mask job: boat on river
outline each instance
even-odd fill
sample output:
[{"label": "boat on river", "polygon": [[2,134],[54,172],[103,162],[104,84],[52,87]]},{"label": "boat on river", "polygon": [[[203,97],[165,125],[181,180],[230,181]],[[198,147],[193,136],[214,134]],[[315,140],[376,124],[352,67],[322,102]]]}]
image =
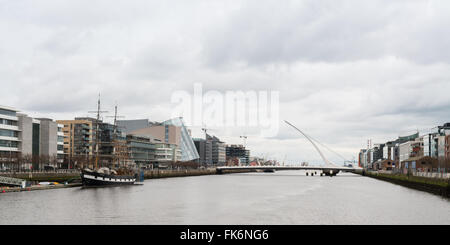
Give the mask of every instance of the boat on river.
[{"label": "boat on river", "polygon": [[112,143],[113,150],[112,159],[107,165],[117,167],[113,168],[99,166],[99,149],[100,139],[99,135],[100,113],[100,97],[98,103],[97,118],[95,122],[95,133],[96,137],[95,142],[95,152],[96,156],[95,160],[95,164],[92,169],[86,168],[82,169],[80,174],[83,186],[105,186],[128,185],[133,185],[138,179],[141,183],[143,179],[143,173],[138,174],[138,169],[127,164],[127,155],[128,157],[126,142],[119,137],[116,123],[117,113],[117,105],[115,108],[114,125],[114,129]]},{"label": "boat on river", "polygon": [[84,186],[97,186],[118,185],[131,185],[135,183],[137,179],[137,174],[118,174],[117,171],[107,168],[101,168],[96,170],[86,169],[81,170],[81,176],[82,182]]}]

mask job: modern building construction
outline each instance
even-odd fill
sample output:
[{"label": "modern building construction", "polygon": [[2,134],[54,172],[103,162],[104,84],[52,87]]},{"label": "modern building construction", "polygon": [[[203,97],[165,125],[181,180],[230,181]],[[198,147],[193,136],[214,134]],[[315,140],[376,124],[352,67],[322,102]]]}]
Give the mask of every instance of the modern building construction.
[{"label": "modern building construction", "polygon": [[250,152],[250,151],[246,149],[243,145],[227,145],[226,148],[226,160],[227,162],[234,159],[238,159],[240,164],[247,165],[249,164]]}]

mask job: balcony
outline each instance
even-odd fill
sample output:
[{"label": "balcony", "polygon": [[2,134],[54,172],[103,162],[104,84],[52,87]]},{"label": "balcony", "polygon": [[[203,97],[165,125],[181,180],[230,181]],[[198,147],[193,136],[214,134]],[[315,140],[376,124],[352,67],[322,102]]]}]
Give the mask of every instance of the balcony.
[{"label": "balcony", "polygon": [[0,117],[1,119],[5,119],[13,121],[18,121],[18,117],[16,116],[12,116],[8,115],[0,114]]},{"label": "balcony", "polygon": [[19,152],[19,149],[16,147],[6,147],[0,146],[0,151],[3,151],[10,152],[8,151],[13,152]]},{"label": "balcony", "polygon": [[11,125],[1,124],[0,124],[0,129],[4,129],[16,131],[21,131],[18,126]]}]

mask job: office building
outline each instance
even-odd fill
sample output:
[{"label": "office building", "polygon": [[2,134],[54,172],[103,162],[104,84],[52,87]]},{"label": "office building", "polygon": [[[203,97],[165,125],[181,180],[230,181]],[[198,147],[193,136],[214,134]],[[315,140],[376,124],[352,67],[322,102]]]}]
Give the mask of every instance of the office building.
[{"label": "office building", "polygon": [[[8,107],[0,106],[0,157],[2,164],[0,168],[4,169],[13,167],[18,170],[38,170],[42,169],[47,165],[51,165],[55,167],[62,167],[64,156],[62,148],[64,138],[61,132],[62,126],[51,119],[47,118],[33,118],[16,110]],[[10,167],[6,167],[6,163],[9,163]],[[10,166],[13,164],[17,166]]]},{"label": "office building", "polygon": [[175,162],[180,161],[182,153],[178,146],[174,144],[172,144],[161,142],[154,142],[155,148],[155,156],[154,163],[159,166],[164,165],[166,165]]},{"label": "office building", "polygon": [[[159,123],[149,123],[150,126],[138,129],[133,130],[128,132],[130,134],[141,135],[157,139],[164,143],[178,146],[182,153],[181,157],[177,158],[179,162],[180,161],[190,161],[195,160],[200,158],[195,146],[194,142],[189,132],[185,126],[181,118],[175,118]],[[126,125],[132,124],[134,127],[139,125],[142,126],[147,125],[143,121],[142,122],[132,123],[121,123],[126,127],[130,127]]]},{"label": "office building", "polygon": [[168,126],[174,126],[180,129],[180,140],[178,145],[180,149],[182,154],[180,160],[181,161],[191,161],[195,160],[199,158],[199,155],[197,151],[193,141],[190,133],[185,126],[183,121],[182,118],[178,117],[178,118],[171,119],[163,122],[162,124],[167,127]]},{"label": "office building", "polygon": [[151,126],[153,124],[147,119],[137,119],[135,120],[117,120],[117,125],[121,132],[123,132],[127,134],[139,129],[147,128]]},{"label": "office building", "polygon": [[20,143],[19,136],[20,131],[18,125],[17,110],[9,107],[0,106],[0,160],[1,164],[0,166],[0,170],[5,170],[10,169],[13,159],[16,159],[19,153],[19,147]]},{"label": "office building", "polygon": [[155,153],[156,147],[151,138],[143,136],[138,135],[134,135],[128,134],[126,137],[127,144],[129,157],[129,160],[138,165],[142,167],[150,165],[156,161]]},{"label": "office building", "polygon": [[213,164],[212,155],[212,142],[208,140],[200,138],[194,138],[194,144],[199,155],[199,158],[195,161],[203,165],[211,165]]},{"label": "office building", "polygon": [[[225,165],[226,161],[226,146],[224,142],[220,141],[220,139],[215,136],[211,136],[207,134],[206,135],[207,141],[211,142],[211,152],[212,164],[221,166]],[[248,159],[247,162],[249,162]]]}]

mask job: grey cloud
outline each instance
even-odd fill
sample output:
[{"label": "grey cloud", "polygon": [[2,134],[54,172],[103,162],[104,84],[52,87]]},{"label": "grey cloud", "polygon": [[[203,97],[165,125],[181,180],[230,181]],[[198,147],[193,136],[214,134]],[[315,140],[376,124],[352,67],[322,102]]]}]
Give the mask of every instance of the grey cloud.
[{"label": "grey cloud", "polygon": [[0,80],[4,93],[0,104],[14,107],[27,112],[62,119],[87,115],[87,111],[94,110],[99,92],[105,109],[111,111],[117,101],[120,114],[129,118],[149,118],[153,120],[163,120],[170,116],[173,106],[170,102],[171,94],[178,89],[193,93],[193,83],[203,83],[203,91],[280,91],[280,131],[276,137],[266,139],[259,136],[259,130],[237,128],[216,130],[216,134],[232,143],[242,143],[238,136],[244,133],[251,135],[248,144],[254,154],[288,155],[289,159],[319,158],[308,142],[283,124],[282,119],[289,120],[323,143],[346,154],[349,158],[371,138],[375,141],[392,140],[402,132],[440,125],[450,118],[450,100],[447,93],[450,89],[450,55],[447,45],[450,41],[447,27],[450,22],[449,3],[442,1],[329,1],[169,1],[39,1],[3,1],[0,8]]},{"label": "grey cloud", "polygon": [[[432,15],[426,13],[426,1],[412,1],[406,2],[392,1],[303,1],[297,5],[287,2],[258,1],[258,4],[247,4],[216,29],[207,41],[205,52],[206,62],[212,66],[230,65],[234,62],[243,62],[249,65],[258,65],[277,62],[288,63],[297,61],[316,62],[335,62],[373,59],[388,55],[401,57],[423,63],[442,62],[450,63],[450,53],[445,48],[450,36],[446,30],[449,18],[445,10],[449,10],[449,4],[441,1],[430,7],[434,11]],[[436,34],[440,36],[439,40],[435,39]]]}]

